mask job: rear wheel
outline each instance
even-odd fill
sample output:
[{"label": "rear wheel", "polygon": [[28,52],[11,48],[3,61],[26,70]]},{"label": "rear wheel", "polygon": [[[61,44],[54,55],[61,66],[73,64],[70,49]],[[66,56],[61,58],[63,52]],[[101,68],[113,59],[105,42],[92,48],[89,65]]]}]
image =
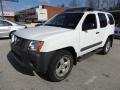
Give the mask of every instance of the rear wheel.
[{"label": "rear wheel", "polygon": [[110,39],[108,39],[105,44],[102,51],[100,53],[104,55],[108,53],[109,53],[110,50],[112,45],[110,44],[112,44],[112,40]]},{"label": "rear wheel", "polygon": [[73,65],[73,58],[70,52],[69,52],[65,50],[62,50],[57,52],[55,57],[54,58],[51,62],[48,70],[48,73],[47,73],[50,80],[55,82],[58,81],[64,80],[69,74],[71,72]]}]

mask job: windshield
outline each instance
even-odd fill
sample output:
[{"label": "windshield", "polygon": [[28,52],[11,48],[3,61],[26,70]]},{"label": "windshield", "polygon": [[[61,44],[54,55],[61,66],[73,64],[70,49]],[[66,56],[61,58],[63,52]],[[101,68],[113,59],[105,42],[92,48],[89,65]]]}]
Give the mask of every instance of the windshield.
[{"label": "windshield", "polygon": [[76,27],[83,15],[83,13],[62,13],[64,14],[60,14],[56,16],[52,19],[45,23],[46,26],[53,26],[65,28],[71,29],[75,29]]}]

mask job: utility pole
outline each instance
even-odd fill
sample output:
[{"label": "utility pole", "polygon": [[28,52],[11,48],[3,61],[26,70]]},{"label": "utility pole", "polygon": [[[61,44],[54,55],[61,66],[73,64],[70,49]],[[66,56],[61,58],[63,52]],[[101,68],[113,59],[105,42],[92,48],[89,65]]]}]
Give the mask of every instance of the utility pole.
[{"label": "utility pole", "polygon": [[119,3],[120,5],[120,0],[118,0],[117,5],[118,3],[118,7],[120,7]]},{"label": "utility pole", "polygon": [[1,16],[3,20],[4,18],[4,13],[3,8],[3,4],[2,0],[0,0],[0,4],[1,10]]},{"label": "utility pole", "polygon": [[116,5],[116,0],[114,0],[114,8]]},{"label": "utility pole", "polygon": [[100,7],[100,0],[97,1],[98,5],[98,10]]},{"label": "utility pole", "polygon": [[107,0],[107,9],[109,9],[109,0]]},{"label": "utility pole", "polygon": [[70,7],[72,7],[76,8],[78,6],[77,1],[78,0],[71,0],[70,5]]}]

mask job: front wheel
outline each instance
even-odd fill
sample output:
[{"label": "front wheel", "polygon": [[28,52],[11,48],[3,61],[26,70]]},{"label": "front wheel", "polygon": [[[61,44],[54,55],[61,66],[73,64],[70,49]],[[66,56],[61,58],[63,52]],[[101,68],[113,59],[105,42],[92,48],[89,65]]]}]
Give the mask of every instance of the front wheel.
[{"label": "front wheel", "polygon": [[56,54],[54,58],[53,57],[53,61],[52,59],[51,62],[49,66],[48,73],[47,73],[50,80],[55,82],[63,80],[68,76],[72,69],[73,65],[73,58],[70,52],[69,52],[65,50],[61,50],[61,51],[56,52]]},{"label": "front wheel", "polygon": [[11,31],[13,32],[10,32],[9,36],[10,40],[15,31]]}]

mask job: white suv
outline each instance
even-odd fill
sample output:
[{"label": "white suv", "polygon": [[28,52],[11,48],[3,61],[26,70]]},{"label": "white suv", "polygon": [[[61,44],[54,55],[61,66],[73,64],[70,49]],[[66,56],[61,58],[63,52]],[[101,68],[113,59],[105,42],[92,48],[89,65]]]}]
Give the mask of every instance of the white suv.
[{"label": "white suv", "polygon": [[12,38],[11,43],[11,49],[14,57],[20,64],[30,68],[38,72],[44,73],[48,75],[49,79],[52,81],[60,81],[66,78],[71,71],[74,64],[75,65],[76,65],[79,57],[81,58],[91,52],[95,51],[99,51],[103,54],[107,54],[112,46],[115,26],[113,17],[110,13],[99,11],[92,10],[88,9],[83,10],[75,9],[69,9],[63,13],[55,16],[51,19],[47,21],[44,25],[35,28],[31,28],[28,30],[23,30],[15,32]]}]

